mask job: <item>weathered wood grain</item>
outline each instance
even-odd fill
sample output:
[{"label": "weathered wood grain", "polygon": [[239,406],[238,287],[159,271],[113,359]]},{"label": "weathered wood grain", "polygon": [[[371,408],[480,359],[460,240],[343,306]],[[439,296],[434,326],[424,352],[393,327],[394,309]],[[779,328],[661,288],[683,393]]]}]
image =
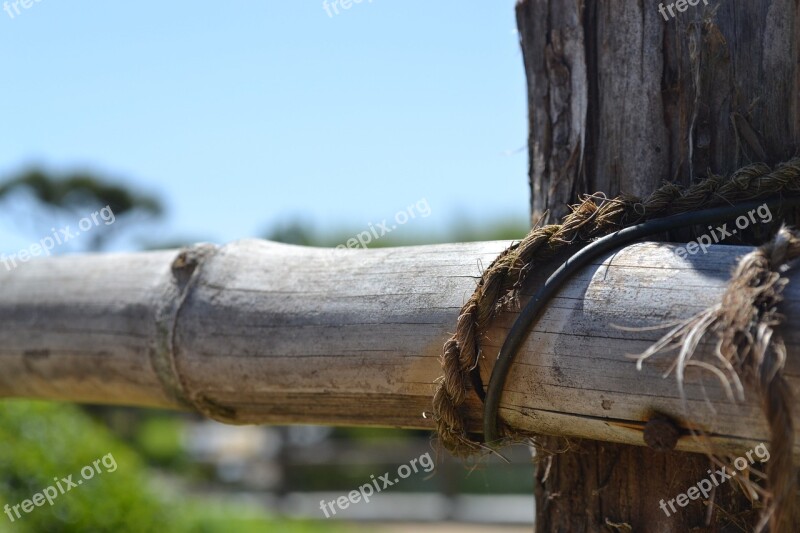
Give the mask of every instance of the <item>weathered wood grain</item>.
[{"label": "weathered wood grain", "polygon": [[665,21],[658,6],[674,4],[673,0],[662,2],[522,0],[517,5],[517,19],[528,85],[531,210],[534,221],[547,212],[547,221],[559,221],[578,194],[600,191],[613,195],[624,192],[645,197],[666,180],[685,185],[710,172],[727,174],[754,160],[774,164],[796,155],[800,136],[800,48],[798,44],[800,9],[794,0],[735,0],[699,2]]},{"label": "weathered wood grain", "polygon": [[[508,242],[472,243],[354,251],[308,248],[251,240],[189,253],[168,252],[53,258],[26,264],[11,272],[0,272],[0,396],[31,397],[71,401],[173,408],[192,407],[228,423],[308,423],[432,428],[422,413],[429,410],[442,345],[455,325],[459,309],[472,292],[482,265],[488,265]],[[500,416],[515,427],[532,431],[643,445],[642,426],[657,411],[687,423],[674,379],[661,377],[667,360],[646,365],[640,373],[628,356],[645,350],[663,331],[630,331],[630,327],[650,327],[685,318],[718,300],[733,263],[748,248],[716,245],[706,254],[679,259],[668,244],[644,243],[625,248],[584,271],[561,290],[531,334],[510,374]],[[757,404],[730,404],[713,377],[690,374],[686,390],[692,421],[725,443],[747,448],[768,438]],[[492,362],[516,313],[503,313],[485,340],[481,368],[487,384]],[[791,356],[797,354],[800,341],[800,285],[789,284],[787,308],[790,324],[785,333]],[[788,376],[793,387],[800,387],[797,357],[790,357]],[[480,403],[473,397],[467,414],[477,429],[481,414]],[[683,436],[678,448],[697,451],[698,444]],[[532,277],[532,288],[547,273]]]},{"label": "weathered wood grain", "polygon": [[[684,185],[711,173],[725,175],[755,160],[773,165],[796,155],[800,144],[800,3],[796,0],[704,0],[699,2],[594,0],[518,0],[516,11],[528,87],[530,204],[532,220],[559,221],[579,195],[600,191],[611,196],[623,193],[646,197],[666,181]],[[709,523],[706,505],[695,501],[678,516],[664,520],[663,512],[651,505],[652,495],[678,492],[706,473],[704,458],[572,440],[572,452],[558,455],[537,474],[537,531],[606,531],[606,520],[639,530],[664,532],[745,530],[755,525],[750,503],[739,493],[718,493],[714,498],[715,513]],[[542,448],[561,449],[560,440],[540,439]],[[658,8],[675,8],[665,21]],[[680,233],[672,238],[689,239]]]}]

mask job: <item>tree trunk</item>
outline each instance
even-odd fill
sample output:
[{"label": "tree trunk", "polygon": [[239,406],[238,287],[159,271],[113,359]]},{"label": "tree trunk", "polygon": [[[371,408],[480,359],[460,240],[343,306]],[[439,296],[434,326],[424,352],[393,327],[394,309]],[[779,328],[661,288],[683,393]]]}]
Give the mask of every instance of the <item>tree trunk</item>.
[{"label": "tree trunk", "polygon": [[[724,175],[750,161],[779,162],[795,154],[800,144],[800,64],[798,53],[800,10],[797,0],[700,0],[695,7],[681,1],[682,12],[671,2],[663,1],[664,13],[659,12],[659,3],[610,0],[523,0],[516,7],[528,87],[531,206],[532,219],[557,220],[580,193],[604,192],[611,196],[624,191],[644,197],[665,181],[686,184],[711,172]],[[716,531],[750,529],[754,520],[742,495],[726,489],[717,492],[711,513],[696,501],[668,519],[658,507],[660,498],[670,499],[705,477],[709,464],[705,457],[682,453],[663,454],[647,449],[587,441],[570,441],[570,452],[554,456],[537,472],[537,526],[539,531],[598,531],[602,529],[644,531]],[[560,439],[544,438],[545,448],[562,449],[564,444]]]}]

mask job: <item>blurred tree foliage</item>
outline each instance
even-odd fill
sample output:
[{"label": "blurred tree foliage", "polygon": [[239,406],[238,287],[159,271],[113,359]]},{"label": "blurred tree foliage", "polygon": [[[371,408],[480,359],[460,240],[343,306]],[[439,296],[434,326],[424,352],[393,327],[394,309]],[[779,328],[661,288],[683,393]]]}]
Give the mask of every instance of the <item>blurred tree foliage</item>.
[{"label": "blurred tree foliage", "polygon": [[5,513],[0,515],[0,531],[21,533],[126,532],[137,533],[155,531],[202,533],[284,531],[292,533],[338,530],[316,522],[271,520],[256,508],[226,504],[210,504],[198,499],[180,499],[164,490],[159,490],[137,455],[110,432],[74,406],[35,401],[4,400],[0,405],[0,439],[4,444],[0,449],[0,507],[17,505],[61,479],[71,475],[73,483],[81,479],[81,469],[110,453],[117,466],[108,471],[104,463],[99,463],[100,473],[54,498],[52,507],[46,502],[17,518],[12,509],[13,524]]},{"label": "blurred tree foliage", "polygon": [[[467,220],[456,220],[447,228],[442,231],[422,233],[412,227],[398,229],[389,234],[380,237],[370,242],[367,247],[374,248],[455,242],[466,242],[522,239],[530,229],[527,221],[523,219],[499,219],[479,226]],[[306,246],[325,247],[335,247],[346,242],[367,228],[340,229],[328,232],[317,231],[310,223],[298,220],[294,220],[287,223],[278,224],[265,233],[265,238],[272,241]]]},{"label": "blurred tree foliage", "polygon": [[123,187],[106,183],[99,178],[85,173],[77,173],[58,178],[38,169],[32,169],[6,181],[0,185],[0,198],[19,187],[27,187],[41,203],[59,209],[81,209],[96,205],[108,205],[116,214],[121,215],[139,209],[159,216],[162,212],[162,206],[155,197],[135,194]]},{"label": "blurred tree foliage", "polygon": [[0,492],[4,504],[15,505],[55,483],[54,478],[60,479],[72,474],[74,482],[81,479],[80,469],[111,452],[118,469],[109,473],[101,463],[101,473],[55,498],[53,506],[46,504],[17,519],[12,523],[5,513],[0,521],[4,530],[23,532],[117,531],[122,532],[156,531],[165,527],[169,530],[177,525],[172,512],[149,488],[138,458],[103,428],[95,424],[75,407],[28,401],[4,401],[0,406],[0,434],[5,445],[0,448]]},{"label": "blurred tree foliage", "polygon": [[[129,218],[136,215],[142,215],[146,217],[160,217],[163,213],[162,204],[156,197],[144,194],[138,194],[123,186],[114,184],[90,173],[80,172],[59,176],[34,168],[25,171],[0,183],[0,202],[15,193],[23,191],[29,193],[38,204],[43,212],[53,218],[66,215],[77,215],[82,217],[102,207],[109,207],[116,218]],[[111,235],[111,232],[94,232],[89,248],[93,250],[101,250]]]}]

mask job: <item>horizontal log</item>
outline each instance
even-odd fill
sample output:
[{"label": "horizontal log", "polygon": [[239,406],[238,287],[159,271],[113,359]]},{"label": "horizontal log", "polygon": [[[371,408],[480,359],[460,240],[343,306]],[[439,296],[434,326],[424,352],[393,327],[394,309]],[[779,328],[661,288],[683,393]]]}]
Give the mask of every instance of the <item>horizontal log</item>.
[{"label": "horizontal log", "polygon": [[[290,423],[432,428],[429,412],[442,346],[454,328],[460,307],[471,294],[480,273],[509,243],[491,242],[364,250],[316,249],[247,239],[218,248],[206,245],[189,250],[47,258],[0,271],[0,396],[197,410],[227,423]],[[665,332],[648,328],[686,318],[719,300],[737,258],[750,248],[713,245],[707,254],[679,258],[672,245],[640,242],[603,258],[571,280],[551,303],[531,333],[511,370],[500,408],[500,418],[517,428],[536,432],[642,445],[642,427],[656,412],[670,415],[684,427],[703,428],[718,443],[742,450],[769,438],[755,395],[744,404],[732,404],[712,375],[687,372],[687,411],[683,407],[674,378],[661,376],[670,361],[659,357],[639,371],[628,355],[642,352]],[[783,332],[790,355],[786,375],[795,392],[799,389],[797,349],[800,338],[800,289],[793,273],[784,310],[788,318]],[[488,383],[492,362],[517,313],[504,312],[484,340],[481,367],[484,383]],[[473,428],[480,428],[481,404],[472,393],[464,412]],[[683,436],[677,448],[694,452],[700,449],[694,438]],[[531,279],[534,288],[548,272],[540,272]]]}]

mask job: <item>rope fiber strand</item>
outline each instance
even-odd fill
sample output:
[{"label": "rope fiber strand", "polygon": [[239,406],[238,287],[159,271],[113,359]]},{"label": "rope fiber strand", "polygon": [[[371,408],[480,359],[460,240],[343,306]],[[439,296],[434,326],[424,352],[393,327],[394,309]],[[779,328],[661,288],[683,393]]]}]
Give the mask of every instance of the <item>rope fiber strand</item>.
[{"label": "rope fiber strand", "polygon": [[777,328],[785,321],[778,308],[783,299],[783,290],[789,281],[781,274],[786,265],[800,256],[800,233],[783,226],[772,240],[741,259],[719,304],[697,314],[673,329],[638,358],[638,365],[661,352],[678,351],[674,367],[682,399],[685,367],[692,366],[695,347],[706,337],[716,337],[716,357],[701,363],[714,365],[727,380],[723,385],[730,389],[742,390],[742,379],[758,392],[771,435],[771,457],[767,467],[768,490],[765,494],[765,507],[755,531],[762,531],[769,523],[771,531],[783,531],[793,523],[792,499],[795,486],[795,471],[793,463],[794,427],[792,416],[793,400],[790,387],[782,374],[787,356],[785,344]]}]

